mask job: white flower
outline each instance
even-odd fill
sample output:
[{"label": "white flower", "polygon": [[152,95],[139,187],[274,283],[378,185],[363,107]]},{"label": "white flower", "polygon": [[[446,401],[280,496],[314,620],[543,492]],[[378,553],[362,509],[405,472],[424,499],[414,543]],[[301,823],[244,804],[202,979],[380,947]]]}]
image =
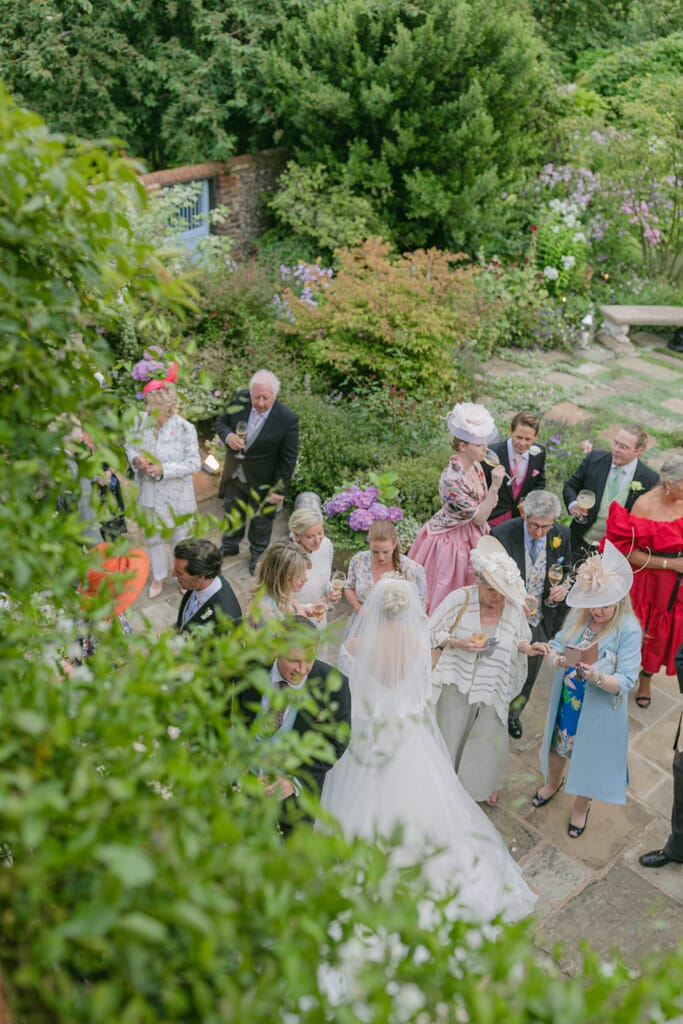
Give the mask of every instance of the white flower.
[{"label": "white flower", "polygon": [[572,240],[576,243],[585,243],[586,240],[584,232],[578,230],[573,236]]},{"label": "white flower", "polygon": [[564,255],[561,259],[562,266],[564,270],[569,270],[573,268],[576,263],[576,258],[572,255]]},{"label": "white flower", "polygon": [[345,993],[345,989],[343,977],[339,969],[333,967],[328,963],[324,961],[318,965],[317,972],[317,980],[319,989],[332,1007],[339,1005],[344,997]]},{"label": "white flower", "polygon": [[171,740],[177,740],[181,734],[181,729],[175,726],[168,726],[167,730],[167,734]]},{"label": "white flower", "polygon": [[541,453],[541,446],[534,444],[529,447],[528,451],[531,456],[536,456]]},{"label": "white flower", "polygon": [[559,271],[554,267],[550,266],[546,266],[543,271],[543,275],[546,279],[551,280],[556,280],[559,276]]},{"label": "white flower", "polygon": [[328,934],[333,941],[338,942],[342,939],[343,934],[343,930],[341,924],[336,920],[332,921],[327,930]]},{"label": "white flower", "polygon": [[428,949],[423,944],[418,944],[415,948],[413,956],[414,963],[418,965],[425,963],[431,959],[431,955]]},{"label": "white flower", "polygon": [[172,788],[167,786],[156,780],[150,780],[148,784],[152,790],[164,800],[168,800],[172,798],[173,794]]},{"label": "white flower", "polygon": [[146,745],[140,741],[134,741],[132,746],[135,751],[139,753],[146,753],[147,749]]},{"label": "white flower", "polygon": [[409,1021],[417,1012],[423,1008],[426,1002],[426,997],[416,984],[412,983],[401,984],[394,998],[394,1009],[395,1019],[399,1021]]}]

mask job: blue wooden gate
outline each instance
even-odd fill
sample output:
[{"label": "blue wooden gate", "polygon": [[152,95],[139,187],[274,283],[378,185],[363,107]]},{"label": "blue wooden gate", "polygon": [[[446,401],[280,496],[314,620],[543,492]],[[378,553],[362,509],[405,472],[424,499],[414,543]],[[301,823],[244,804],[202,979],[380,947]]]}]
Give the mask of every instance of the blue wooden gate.
[{"label": "blue wooden gate", "polygon": [[178,220],[187,225],[181,234],[182,241],[189,249],[194,250],[201,239],[209,236],[210,231],[208,219],[208,214],[210,209],[209,180],[205,179],[191,183],[195,186],[200,186],[195,201],[183,206],[178,209]]}]

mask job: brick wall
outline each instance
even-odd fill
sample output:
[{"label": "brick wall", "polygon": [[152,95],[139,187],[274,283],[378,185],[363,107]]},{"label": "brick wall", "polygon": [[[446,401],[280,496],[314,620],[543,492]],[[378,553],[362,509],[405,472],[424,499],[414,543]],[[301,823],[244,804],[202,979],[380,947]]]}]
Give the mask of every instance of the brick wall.
[{"label": "brick wall", "polygon": [[209,162],[145,174],[140,179],[149,191],[202,179],[209,179],[211,183],[211,206],[223,205],[228,208],[228,218],[223,224],[212,228],[214,233],[227,234],[233,239],[233,252],[237,258],[247,257],[253,252],[255,239],[268,227],[266,213],[260,198],[265,192],[272,191],[285,164],[287,156],[284,149],[270,149],[251,155],[238,156],[223,162]]}]

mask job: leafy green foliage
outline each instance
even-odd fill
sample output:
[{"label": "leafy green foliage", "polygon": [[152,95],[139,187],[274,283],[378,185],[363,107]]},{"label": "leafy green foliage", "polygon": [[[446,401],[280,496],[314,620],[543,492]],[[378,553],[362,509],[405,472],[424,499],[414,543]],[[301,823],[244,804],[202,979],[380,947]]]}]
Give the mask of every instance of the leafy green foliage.
[{"label": "leafy green foliage", "polygon": [[401,256],[392,255],[390,244],[372,238],[358,248],[338,252],[339,270],[332,281],[320,279],[318,298],[312,302],[285,289],[284,298],[292,314],[292,322],[283,322],[283,331],[295,337],[306,356],[338,385],[347,377],[360,383],[375,382],[413,394],[443,395],[457,393],[462,387],[462,373],[458,360],[461,351],[467,347],[474,329],[477,300],[474,284],[475,268],[453,266],[459,257],[436,250],[421,250]]},{"label": "leafy green foliage", "polygon": [[299,243],[304,251],[309,247],[324,260],[329,260],[337,249],[356,245],[369,236],[383,233],[370,200],[362,196],[355,195],[340,185],[330,183],[328,174],[322,163],[306,168],[290,162],[278,181],[278,188],[269,204],[283,231]]},{"label": "leafy green foliage", "polygon": [[252,134],[251,122],[258,120],[260,108],[251,103],[248,87],[261,40],[276,30],[281,15],[269,5],[240,1],[197,0],[191,4],[148,0],[132,5],[126,0],[110,0],[105,4],[78,3],[67,0],[28,0],[19,7],[10,0],[0,0],[0,75],[20,98],[44,115],[52,129],[96,137],[119,135],[128,149],[154,167],[227,158]]},{"label": "leafy green foliage", "polygon": [[308,167],[324,164],[331,181],[350,193],[369,198],[377,215],[401,249],[428,246],[472,250],[480,243],[489,205],[504,182],[513,180],[523,166],[537,158],[549,93],[550,71],[525,2],[507,3],[503,19],[496,8],[480,0],[423,0],[418,4],[395,0],[369,5],[363,0],[321,0],[301,7],[299,17],[287,20],[269,47],[263,82],[277,140],[290,147],[298,164]]}]

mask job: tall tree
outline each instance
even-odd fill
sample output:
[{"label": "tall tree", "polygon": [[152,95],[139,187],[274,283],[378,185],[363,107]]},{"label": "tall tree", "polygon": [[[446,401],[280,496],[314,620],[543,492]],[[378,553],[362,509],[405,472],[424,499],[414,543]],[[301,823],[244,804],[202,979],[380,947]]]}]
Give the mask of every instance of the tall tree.
[{"label": "tall tree", "polygon": [[324,163],[335,181],[369,198],[401,246],[437,245],[458,248],[474,244],[481,235],[487,207],[498,192],[538,155],[551,77],[526,1],[516,0],[506,5],[505,14],[484,0],[388,0],[372,5],[363,0],[320,0],[303,8],[299,18],[289,20],[269,47],[262,87],[270,96],[273,130],[301,164]]}]

